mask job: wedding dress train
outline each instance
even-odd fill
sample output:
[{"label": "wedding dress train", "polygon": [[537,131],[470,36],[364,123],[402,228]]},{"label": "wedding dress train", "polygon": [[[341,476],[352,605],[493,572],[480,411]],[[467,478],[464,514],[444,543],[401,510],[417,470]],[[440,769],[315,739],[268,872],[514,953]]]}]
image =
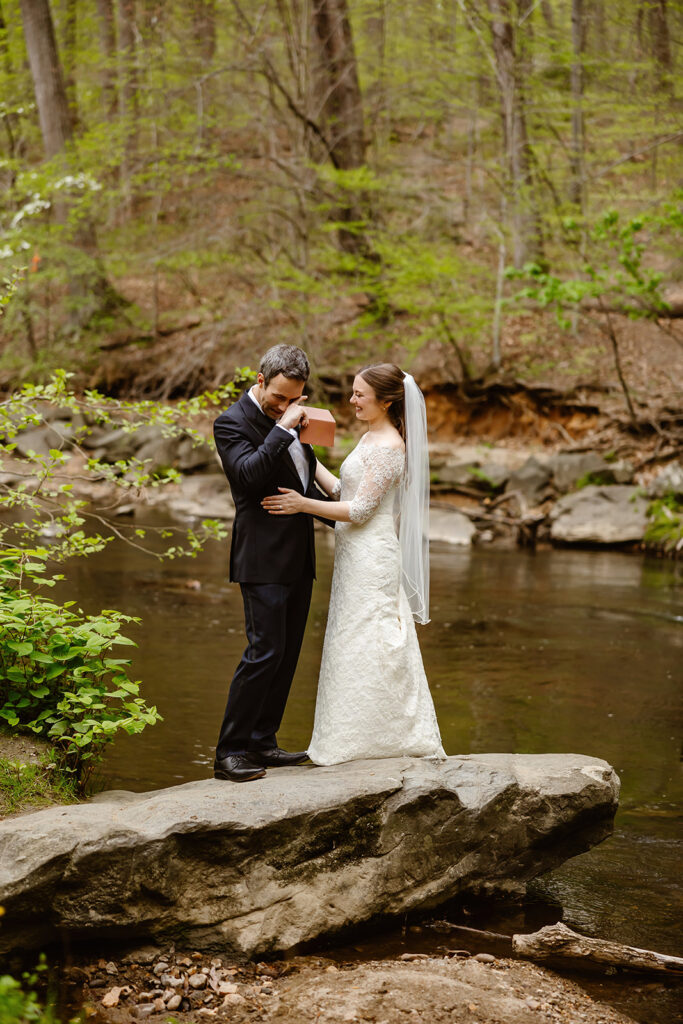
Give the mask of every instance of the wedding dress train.
[{"label": "wedding dress train", "polygon": [[312,737],[307,754],[316,765],[328,765],[365,758],[382,758],[406,755],[444,758],[436,716],[424,669],[412,613],[401,580],[400,550],[394,522],[394,497],[404,469],[405,456],[402,450],[373,444],[366,435],[342,464],[336,500],[350,501],[351,522],[335,524],[335,561]]}]

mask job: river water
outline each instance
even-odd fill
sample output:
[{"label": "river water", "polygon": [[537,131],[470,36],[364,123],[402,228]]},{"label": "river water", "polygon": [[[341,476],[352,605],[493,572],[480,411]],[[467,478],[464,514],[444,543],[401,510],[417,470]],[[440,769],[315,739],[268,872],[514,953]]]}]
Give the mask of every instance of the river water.
[{"label": "river water", "polygon": [[[529,930],[558,918],[586,933],[680,956],[683,912],[680,883],[681,870],[683,619],[683,565],[615,552],[555,550],[529,552],[432,546],[431,624],[417,628],[447,752],[577,752],[604,758],[616,768],[623,785],[613,837],[533,884],[525,907],[454,908],[448,919],[500,931]],[[100,786],[141,791],[211,776],[214,745],[231,674],[244,646],[240,590],[226,581],[227,547],[215,542],[194,560],[160,563],[118,542],[100,555],[71,565],[69,587],[87,612],[112,607],[143,618],[143,625],[127,630],[139,645],[133,652],[133,676],[142,680],[145,698],[159,707],[165,721],[137,737],[120,737],[108,753],[97,782]],[[303,749],[309,740],[333,559],[333,538],[326,530],[317,536],[319,570],[303,651],[279,740],[285,749]],[[647,1024],[667,1024],[680,1016],[675,989],[631,978],[627,983],[601,982],[599,994]],[[428,927],[400,935],[402,949],[444,944]],[[359,956],[397,950],[395,932],[357,946]]]}]

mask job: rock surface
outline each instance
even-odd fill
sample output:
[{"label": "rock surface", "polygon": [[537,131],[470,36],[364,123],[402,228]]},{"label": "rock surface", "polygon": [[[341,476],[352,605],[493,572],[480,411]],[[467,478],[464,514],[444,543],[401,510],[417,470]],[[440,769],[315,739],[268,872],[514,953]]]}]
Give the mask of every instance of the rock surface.
[{"label": "rock surface", "polygon": [[529,505],[534,506],[540,503],[547,496],[552,474],[549,467],[531,455],[521,467],[510,475],[505,488],[507,492],[513,491],[519,493]]},{"label": "rock surface", "polygon": [[488,461],[475,460],[470,462],[460,463],[446,463],[437,467],[434,485],[436,489],[463,486],[473,490],[478,490],[485,494],[495,492],[504,486],[510,475],[510,470],[500,464]]},{"label": "rock surface", "polygon": [[199,781],[122,800],[118,794],[95,803],[50,809],[0,823],[0,903],[6,908],[0,938],[0,952],[44,946],[58,936],[123,938],[180,936],[194,948],[216,946],[250,955],[289,948],[380,915],[397,915],[418,907],[432,907],[461,893],[522,892],[525,882],[608,836],[618,799],[619,780],[607,762],[580,755],[480,754],[449,758],[443,764],[408,758],[355,762],[331,768],[300,767],[270,771],[264,779],[240,786],[214,780]]},{"label": "rock surface", "polygon": [[552,540],[564,543],[595,543],[614,544],[641,541],[647,526],[647,510],[649,503],[638,487],[625,485],[609,485],[603,486],[589,485],[583,489],[562,498],[550,513]]},{"label": "rock surface", "polygon": [[630,483],[633,476],[633,468],[627,462],[608,462],[599,452],[588,452],[580,453],[562,452],[553,456],[548,460],[547,465],[552,474],[554,487],[561,492],[569,491],[580,479],[594,475],[598,475],[603,479],[594,482],[614,484],[621,484]]},{"label": "rock surface", "polygon": [[179,516],[188,518],[215,519],[230,521],[234,519],[235,509],[227,482],[223,474],[211,473],[183,477],[179,483],[173,483],[159,489],[150,502]]},{"label": "rock surface", "polygon": [[429,519],[429,541],[438,541],[456,545],[467,546],[472,545],[472,540],[477,531],[471,520],[464,514],[455,510],[451,511],[431,509]]},{"label": "rock surface", "polygon": [[650,483],[648,487],[648,494],[652,497],[657,498],[661,498],[668,494],[673,494],[679,498],[683,498],[683,463],[679,462],[671,462],[660,470]]}]

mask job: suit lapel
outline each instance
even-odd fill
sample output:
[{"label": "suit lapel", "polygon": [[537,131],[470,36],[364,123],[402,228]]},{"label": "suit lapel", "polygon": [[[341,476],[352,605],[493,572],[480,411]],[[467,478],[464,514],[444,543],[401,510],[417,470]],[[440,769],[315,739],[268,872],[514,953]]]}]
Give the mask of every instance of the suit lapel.
[{"label": "suit lapel", "polygon": [[256,405],[248,392],[244,392],[239,401],[240,408],[247,423],[258,437],[260,441],[264,440],[272,428],[273,423]]}]

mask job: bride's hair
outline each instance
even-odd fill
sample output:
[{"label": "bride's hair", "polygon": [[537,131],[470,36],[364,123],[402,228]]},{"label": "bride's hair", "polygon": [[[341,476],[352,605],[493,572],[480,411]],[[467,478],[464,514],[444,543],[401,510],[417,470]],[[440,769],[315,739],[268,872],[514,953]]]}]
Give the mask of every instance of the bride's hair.
[{"label": "bride's hair", "polygon": [[399,432],[404,441],[406,437],[405,426],[405,406],[404,373],[398,366],[392,363],[379,363],[362,368],[358,373],[373,390],[378,401],[391,403],[388,409],[388,415],[392,423]]}]

